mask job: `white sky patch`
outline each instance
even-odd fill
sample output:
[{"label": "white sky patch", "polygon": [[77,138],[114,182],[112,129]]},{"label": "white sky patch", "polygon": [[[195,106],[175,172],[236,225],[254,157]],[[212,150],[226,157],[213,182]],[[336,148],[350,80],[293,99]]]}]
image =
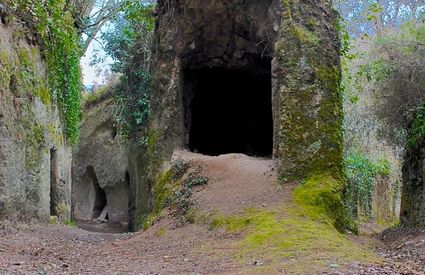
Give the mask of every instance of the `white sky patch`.
[{"label": "white sky patch", "polygon": [[[106,78],[110,71],[110,67],[113,61],[109,56],[107,56],[100,43],[94,40],[89,46],[85,54],[81,60],[81,65],[83,76],[83,84],[86,86],[91,86],[97,84],[102,84],[107,80]],[[90,64],[94,55],[103,56],[105,60],[95,65]]]}]

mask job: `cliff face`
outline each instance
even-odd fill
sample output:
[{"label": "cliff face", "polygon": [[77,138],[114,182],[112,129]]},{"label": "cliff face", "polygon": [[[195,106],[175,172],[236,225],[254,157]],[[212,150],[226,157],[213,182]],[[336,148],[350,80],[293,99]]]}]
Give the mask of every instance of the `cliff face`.
[{"label": "cliff face", "polygon": [[[251,130],[257,134],[270,130],[257,125],[271,124],[270,136],[265,136],[263,143],[269,143],[271,148],[264,150],[280,160],[280,175],[287,180],[301,178],[311,173],[326,170],[341,176],[342,151],[341,122],[339,39],[336,29],[336,17],[332,12],[331,5],[325,1],[280,1],[276,0],[260,1],[194,1],[160,1],[155,38],[153,75],[151,137],[158,137],[153,143],[159,144],[164,155],[169,155],[175,148],[182,147],[203,152],[196,129],[199,120],[207,123],[212,120],[208,115],[221,119],[220,112],[228,111],[227,120],[238,114],[246,114],[229,126],[223,121],[222,128],[218,125],[210,132],[228,131],[227,137],[231,140],[232,128],[246,122],[247,136]],[[256,146],[255,142],[246,141],[247,146],[236,150],[245,153],[251,153],[245,148]],[[197,109],[207,108],[208,104],[216,104],[209,115]],[[259,122],[247,117],[250,112],[261,118]],[[224,133],[216,136],[216,141],[226,142]],[[234,88],[229,90],[225,83],[221,86],[215,83],[227,81]],[[222,104],[230,99],[234,103],[232,108]],[[270,115],[261,113],[260,108],[269,108]],[[258,84],[254,89],[252,97],[249,88]],[[248,105],[248,110],[238,107],[238,105]],[[223,75],[236,75],[224,80]],[[261,106],[250,101],[265,102]],[[212,93],[204,99],[201,94]],[[219,93],[227,88],[229,92]],[[214,96],[222,98],[214,101]]]},{"label": "cliff face", "polygon": [[71,152],[62,133],[62,126],[58,110],[53,102],[47,87],[46,66],[35,39],[26,28],[15,22],[13,18],[5,14],[1,14],[0,31],[0,176],[0,220],[31,221],[31,220],[48,221],[51,215],[56,215],[63,220],[70,218],[71,199]]},{"label": "cliff face", "polygon": [[117,108],[113,96],[110,94],[84,109],[84,114],[80,128],[80,142],[74,153],[73,180],[73,218],[80,220],[89,220],[98,218],[104,209],[108,215],[106,220],[111,223],[121,223],[124,227],[128,225],[129,219],[129,210],[130,198],[129,193],[131,176],[129,171],[128,156],[128,142],[122,136],[118,134],[117,124],[114,116],[117,112]]},{"label": "cliff face", "polygon": [[155,188],[156,175],[162,167],[161,163],[169,161],[174,149],[181,148],[210,155],[229,153],[244,153],[249,155],[276,158],[279,164],[279,177],[282,182],[301,180],[319,175],[329,175],[341,183],[331,188],[336,192],[342,191],[342,161],[341,100],[339,91],[340,77],[339,38],[337,30],[337,19],[330,2],[313,0],[303,1],[291,0],[241,1],[192,0],[180,1],[163,0],[158,2],[154,49],[153,79],[151,99],[151,122],[148,130],[147,167],[147,184]]}]

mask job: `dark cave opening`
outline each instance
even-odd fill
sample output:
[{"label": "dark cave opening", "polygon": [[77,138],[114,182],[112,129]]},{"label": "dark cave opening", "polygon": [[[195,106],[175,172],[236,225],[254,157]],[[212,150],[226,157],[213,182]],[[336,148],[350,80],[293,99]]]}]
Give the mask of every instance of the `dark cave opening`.
[{"label": "dark cave opening", "polygon": [[242,153],[252,156],[270,157],[272,153],[273,141],[273,132],[271,86],[271,67],[269,61],[267,65],[252,69],[239,70],[235,69],[217,68],[185,69],[184,74],[184,88],[183,99],[185,110],[186,146],[192,151],[214,156],[229,153]]},{"label": "dark cave opening", "polygon": [[58,196],[57,192],[59,179],[58,171],[58,167],[57,152],[55,149],[50,149],[50,216],[54,216],[58,215]]},{"label": "dark cave opening", "polygon": [[[103,211],[107,205],[107,199],[105,191],[100,186],[95,172],[93,167],[92,166],[88,166],[86,171],[88,176],[91,178],[94,190],[94,199],[92,213],[93,213],[92,218],[96,219],[100,217]],[[107,220],[108,213],[104,213],[106,214],[104,218]]]}]

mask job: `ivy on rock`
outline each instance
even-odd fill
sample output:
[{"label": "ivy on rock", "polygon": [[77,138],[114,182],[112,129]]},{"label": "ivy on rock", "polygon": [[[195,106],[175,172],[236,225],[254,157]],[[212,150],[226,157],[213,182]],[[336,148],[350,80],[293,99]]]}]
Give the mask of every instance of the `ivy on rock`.
[{"label": "ivy on rock", "polygon": [[61,114],[64,127],[64,132],[72,145],[78,143],[79,133],[80,107],[81,74],[79,62],[81,57],[80,42],[80,37],[75,26],[74,18],[69,10],[67,9],[65,0],[9,0],[5,2],[5,6],[32,28],[40,41],[48,68],[48,80],[51,97],[56,101]]}]

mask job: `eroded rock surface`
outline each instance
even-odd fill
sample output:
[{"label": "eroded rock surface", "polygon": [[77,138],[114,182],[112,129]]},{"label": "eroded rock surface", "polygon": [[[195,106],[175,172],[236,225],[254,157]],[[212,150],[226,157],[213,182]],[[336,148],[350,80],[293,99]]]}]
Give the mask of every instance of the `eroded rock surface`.
[{"label": "eroded rock surface", "polygon": [[92,105],[84,109],[84,116],[81,123],[80,134],[80,142],[74,155],[73,178],[73,215],[76,220],[88,220],[97,219],[115,223],[119,222],[127,224],[129,220],[129,199],[130,177],[128,159],[128,146],[127,141],[118,133],[115,117],[117,110],[114,97],[111,94]]},{"label": "eroded rock surface", "polygon": [[[243,153],[251,156],[272,157],[278,161],[278,177],[283,182],[292,182],[314,176],[329,175],[342,182],[342,146],[340,80],[339,36],[337,30],[337,16],[333,11],[331,1],[308,0],[304,1],[291,0],[287,1],[276,0],[252,1],[233,0],[229,1],[203,0],[171,1],[158,1],[153,57],[153,79],[151,95],[151,119],[148,131],[148,148],[145,185],[155,186],[156,177],[164,163],[169,161],[174,150],[181,148],[210,155],[218,155],[230,153]],[[342,183],[334,190],[338,192],[343,188]],[[342,214],[342,203],[341,209],[335,210]]]},{"label": "eroded rock surface", "polygon": [[[268,130],[264,125],[270,124],[272,133],[259,142],[264,146],[271,146],[268,150],[279,162],[279,175],[286,180],[303,178],[310,174],[325,171],[339,177],[342,173],[341,104],[339,92],[340,70],[339,39],[336,27],[337,21],[329,1],[281,1],[277,0],[257,1],[208,1],[193,0],[189,1],[159,1],[154,53],[151,126],[149,130],[152,144],[158,145],[154,153],[167,160],[175,148],[188,148],[193,151],[227,153],[244,153],[252,155],[268,155],[255,152],[256,141],[248,140],[252,131],[258,136]],[[202,149],[197,133],[209,129],[196,130],[196,126],[203,122],[215,130],[212,142],[220,143],[224,148],[209,150]],[[244,131],[246,140],[239,138],[239,142],[248,145],[241,148],[232,147],[232,137]],[[238,82],[227,84],[234,87],[225,94],[220,93],[229,81]],[[207,92],[212,94],[203,105],[197,106]],[[260,113],[263,107],[268,109],[271,115]],[[263,78],[272,85],[259,85]],[[233,109],[225,104],[230,100],[234,102]],[[253,85],[258,85],[251,95],[249,90]],[[266,98],[261,106],[251,103],[260,101]],[[222,75],[242,76],[225,79]],[[256,78],[255,84],[243,85]],[[264,105],[271,100],[271,106]],[[214,95],[221,98],[215,101]],[[243,108],[248,105],[248,112]],[[206,114],[200,112],[207,109]],[[231,98],[236,94],[236,99]]]},{"label": "eroded rock surface", "polygon": [[2,12],[0,26],[0,174],[0,221],[4,220],[25,222],[34,221],[48,222],[51,215],[59,216],[61,221],[70,218],[71,202],[71,150],[67,145],[63,134],[61,121],[56,107],[47,87],[46,66],[35,39],[26,28],[19,24],[9,15]]}]

